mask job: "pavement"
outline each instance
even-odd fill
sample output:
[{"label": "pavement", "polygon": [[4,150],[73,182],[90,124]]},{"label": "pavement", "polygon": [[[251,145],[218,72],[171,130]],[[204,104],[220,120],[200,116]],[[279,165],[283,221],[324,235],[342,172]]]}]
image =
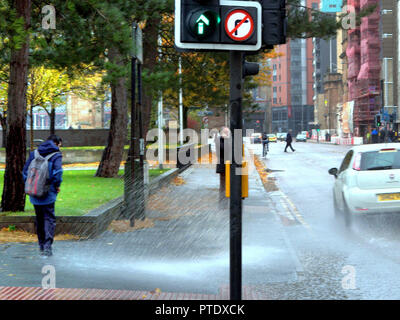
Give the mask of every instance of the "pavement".
[{"label": "pavement", "polygon": [[[58,241],[53,245],[54,256],[46,259],[38,255],[37,243],[22,244],[18,243],[0,244],[0,299],[87,299],[202,299],[229,299],[229,209],[219,209],[218,202],[219,178],[213,165],[194,165],[180,175],[185,183],[178,185],[170,184],[151,197],[147,203],[146,216],[151,225],[143,229],[122,233],[107,231],[94,240]],[[270,294],[259,288],[266,288],[273,283],[289,283],[301,280],[304,271],[285,229],[285,225],[301,224],[301,219],[287,210],[288,200],[278,192],[267,193],[252,163],[249,175],[249,197],[243,201],[243,299],[270,299]],[[45,266],[54,267],[54,276],[55,289],[41,289],[42,283],[46,277]]]}]

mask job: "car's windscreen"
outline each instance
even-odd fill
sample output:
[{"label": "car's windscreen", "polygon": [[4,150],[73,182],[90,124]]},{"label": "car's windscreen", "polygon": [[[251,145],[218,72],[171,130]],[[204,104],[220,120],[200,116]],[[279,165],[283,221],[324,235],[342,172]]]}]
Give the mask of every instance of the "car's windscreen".
[{"label": "car's windscreen", "polygon": [[400,169],[400,150],[394,150],[382,151],[376,151],[366,152],[362,153],[360,167],[361,170],[381,170]]}]

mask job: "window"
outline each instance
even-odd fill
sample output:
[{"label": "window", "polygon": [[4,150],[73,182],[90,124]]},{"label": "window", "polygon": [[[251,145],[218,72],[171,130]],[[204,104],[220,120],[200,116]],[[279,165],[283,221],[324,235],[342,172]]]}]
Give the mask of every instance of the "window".
[{"label": "window", "polygon": [[299,81],[301,76],[301,73],[299,72],[293,72],[292,75],[292,79],[296,81]]},{"label": "window", "polygon": [[273,77],[273,81],[277,81],[277,76],[275,74]]},{"label": "window", "polygon": [[290,54],[294,57],[297,57],[301,55],[301,53],[300,49],[293,49],[291,53],[293,54]]},{"label": "window", "polygon": [[360,169],[363,170],[383,170],[396,169],[400,169],[400,151],[393,149],[393,151],[382,152],[378,151],[366,152],[362,153]]},{"label": "window", "polygon": [[277,87],[273,87],[273,92],[277,92]]},{"label": "window", "polygon": [[277,104],[277,98],[273,98],[273,103],[276,104]]},{"label": "window", "polygon": [[301,104],[301,96],[295,95],[293,97],[292,95],[292,100],[293,104]]},{"label": "window", "polygon": [[340,173],[347,169],[349,167],[350,163],[351,160],[353,155],[353,151],[349,151],[346,155],[340,167],[339,172]]}]

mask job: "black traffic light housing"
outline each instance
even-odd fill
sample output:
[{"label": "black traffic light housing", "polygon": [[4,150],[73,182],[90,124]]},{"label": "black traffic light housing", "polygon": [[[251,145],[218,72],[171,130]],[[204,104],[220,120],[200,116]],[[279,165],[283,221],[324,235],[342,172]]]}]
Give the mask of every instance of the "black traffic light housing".
[{"label": "black traffic light housing", "polygon": [[380,127],[381,125],[381,114],[376,114],[375,117],[375,125],[376,127]]},{"label": "black traffic light housing", "polygon": [[249,62],[245,60],[247,55],[248,56],[254,55],[255,54],[251,52],[247,52],[243,54],[242,63],[242,79],[243,79],[247,76],[253,76],[258,74],[259,72],[259,63],[253,62]]},{"label": "black traffic light housing", "polygon": [[182,3],[182,8],[181,35],[182,42],[195,42],[220,43],[220,11],[219,0],[184,0]]},{"label": "black traffic light housing", "polygon": [[243,51],[259,51],[262,47],[262,7],[258,0],[251,1],[237,0],[239,1],[217,0],[175,0],[175,45],[178,50],[230,51],[234,50]]},{"label": "black traffic light housing", "polygon": [[259,64],[255,62],[248,62],[243,59],[242,74],[242,76],[243,80],[246,76],[250,76],[257,75],[259,72]]},{"label": "black traffic light housing", "polygon": [[272,45],[282,44],[286,43],[287,18],[286,17],[286,0],[259,0],[262,6],[262,17],[263,29],[262,38],[263,46],[269,47]]}]

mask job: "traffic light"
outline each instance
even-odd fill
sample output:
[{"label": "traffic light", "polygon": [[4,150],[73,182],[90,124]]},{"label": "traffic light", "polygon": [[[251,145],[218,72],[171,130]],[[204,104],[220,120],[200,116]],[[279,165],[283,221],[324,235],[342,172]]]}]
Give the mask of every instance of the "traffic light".
[{"label": "traffic light", "polygon": [[376,116],[375,114],[375,125],[376,127],[380,127],[381,125],[381,114],[377,114]]},{"label": "traffic light", "polygon": [[220,39],[219,25],[220,23],[220,11],[219,0],[183,0],[182,13],[183,21],[181,21],[182,28],[181,30],[182,42],[199,42],[218,43]]},{"label": "traffic light", "polygon": [[239,1],[217,0],[175,0],[175,44],[177,48],[191,50],[205,50],[209,51],[224,50],[257,51],[261,49],[262,41],[262,9],[260,3],[256,1]]},{"label": "traffic light", "polygon": [[259,72],[259,64],[254,62],[248,62],[243,59],[242,73],[242,77],[243,79],[247,76],[257,75]]},{"label": "traffic light", "polygon": [[263,13],[262,12],[263,28],[262,37],[263,45],[268,47],[272,45],[282,44],[286,43],[286,31],[287,27],[286,8],[286,0],[260,0],[262,5]]}]

